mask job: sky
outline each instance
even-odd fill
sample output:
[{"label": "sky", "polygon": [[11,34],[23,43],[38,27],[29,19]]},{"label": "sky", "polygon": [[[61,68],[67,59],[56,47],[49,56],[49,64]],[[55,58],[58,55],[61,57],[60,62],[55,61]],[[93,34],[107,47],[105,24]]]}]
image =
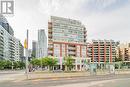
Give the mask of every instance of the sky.
[{"label": "sky", "polygon": [[26,38],[26,30],[29,29],[29,46],[31,49],[31,41],[33,40],[37,40],[37,30],[40,29],[45,29],[46,33],[47,31],[47,24],[49,19],[51,15],[56,16],[73,19],[81,21],[85,26],[88,32],[88,41],[90,41],[92,39],[112,39],[116,41],[126,42],[130,41],[130,0],[15,0],[15,12],[13,17],[6,17],[14,30],[14,36],[21,40],[22,44],[23,43],[25,38]]}]

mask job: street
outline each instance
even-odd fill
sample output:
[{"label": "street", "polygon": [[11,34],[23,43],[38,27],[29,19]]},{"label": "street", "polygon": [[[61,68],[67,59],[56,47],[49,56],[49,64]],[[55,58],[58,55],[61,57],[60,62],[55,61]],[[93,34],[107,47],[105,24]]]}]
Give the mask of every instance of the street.
[{"label": "street", "polygon": [[12,80],[10,81],[15,80],[18,78],[16,77],[23,76],[25,72],[25,71],[22,70],[18,71],[13,71],[9,70],[11,71],[0,71],[0,82],[8,81]]},{"label": "street", "polygon": [[[101,87],[111,87],[109,86],[114,87],[130,87],[130,74],[126,74],[114,75],[100,75],[79,77],[75,77],[59,78],[54,78],[44,79],[40,79],[24,80],[19,80],[14,77],[16,77],[25,73],[19,71],[16,73],[17,72],[11,73],[7,73],[3,75],[3,74],[4,73],[0,74],[0,78],[4,77],[6,74],[8,78],[9,79],[11,80],[5,80],[0,82],[0,87],[74,87],[72,86],[79,87],[79,86],[86,87],[96,87],[94,86]],[[8,77],[9,76],[11,77]]]}]

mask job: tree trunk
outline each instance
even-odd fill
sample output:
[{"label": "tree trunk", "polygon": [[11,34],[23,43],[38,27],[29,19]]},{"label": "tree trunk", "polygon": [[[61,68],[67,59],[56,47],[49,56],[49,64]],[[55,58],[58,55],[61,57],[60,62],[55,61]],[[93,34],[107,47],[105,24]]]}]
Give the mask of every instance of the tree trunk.
[{"label": "tree trunk", "polygon": [[50,66],[48,64],[48,71],[50,71]]},{"label": "tree trunk", "polygon": [[65,71],[68,71],[68,68],[69,67],[65,66]]}]

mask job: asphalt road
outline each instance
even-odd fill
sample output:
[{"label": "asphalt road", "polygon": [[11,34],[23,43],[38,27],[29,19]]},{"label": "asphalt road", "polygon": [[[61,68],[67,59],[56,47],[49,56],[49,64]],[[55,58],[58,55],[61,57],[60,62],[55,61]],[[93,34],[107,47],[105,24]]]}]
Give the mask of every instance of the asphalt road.
[{"label": "asphalt road", "polygon": [[[25,71],[21,70],[17,71],[11,71],[7,70],[9,71],[0,71],[0,82],[6,81],[9,80],[15,80],[15,77],[22,75],[24,75]],[[1,86],[0,85],[0,87],[1,87]]]},{"label": "asphalt road", "polygon": [[97,76],[93,76],[81,77],[65,78],[60,78],[44,79],[40,79],[30,80],[18,81],[14,81],[16,80],[12,81],[0,82],[0,87],[74,87],[72,86],[79,87],[79,86],[86,87],[130,87],[130,75],[128,74],[126,75],[113,75]]}]

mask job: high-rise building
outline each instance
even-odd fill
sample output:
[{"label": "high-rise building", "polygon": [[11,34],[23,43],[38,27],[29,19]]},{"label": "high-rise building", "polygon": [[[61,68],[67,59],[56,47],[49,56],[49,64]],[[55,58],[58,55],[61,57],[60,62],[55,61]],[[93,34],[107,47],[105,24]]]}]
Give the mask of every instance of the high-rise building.
[{"label": "high-rise building", "polygon": [[12,28],[9,24],[7,20],[4,16],[0,14],[0,24],[9,34],[13,36],[14,34],[14,32]]},{"label": "high-rise building", "polygon": [[14,37],[13,34],[14,36],[14,31],[13,30],[6,19],[3,15],[0,15],[0,59],[2,59],[14,61],[19,61],[20,60],[19,53],[20,55],[19,50],[19,40]]},{"label": "high-rise building", "polygon": [[32,41],[32,57],[35,58],[36,58],[36,41]]},{"label": "high-rise building", "polygon": [[19,50],[20,60],[23,61],[24,61],[24,48],[21,42],[19,40]]},{"label": "high-rise building", "polygon": [[14,37],[14,56],[15,54],[14,59],[16,61],[22,61],[22,59],[24,56],[24,48],[20,41],[19,39],[18,41],[18,39]]},{"label": "high-rise building", "polygon": [[51,20],[48,23],[48,54],[49,56],[53,56],[58,59],[60,67],[60,69],[62,69],[63,59],[64,57],[68,56],[72,56],[75,60],[75,69],[77,70],[81,70],[82,66],[83,66],[83,62],[81,61],[86,61],[88,59],[87,56],[87,42],[86,44],[87,38],[87,31],[85,27],[80,21],[71,19],[63,18],[61,17],[51,16]]},{"label": "high-rise building", "polygon": [[112,40],[92,40],[92,41],[88,46],[88,55],[91,59],[91,62],[99,64],[105,64],[106,62],[113,63],[115,61],[116,53],[116,43]]},{"label": "high-rise building", "polygon": [[37,56],[38,58],[42,58],[47,56],[47,37],[45,33],[45,30],[43,29],[39,30],[38,31],[38,43],[37,50],[38,50],[37,54],[38,52]]}]

